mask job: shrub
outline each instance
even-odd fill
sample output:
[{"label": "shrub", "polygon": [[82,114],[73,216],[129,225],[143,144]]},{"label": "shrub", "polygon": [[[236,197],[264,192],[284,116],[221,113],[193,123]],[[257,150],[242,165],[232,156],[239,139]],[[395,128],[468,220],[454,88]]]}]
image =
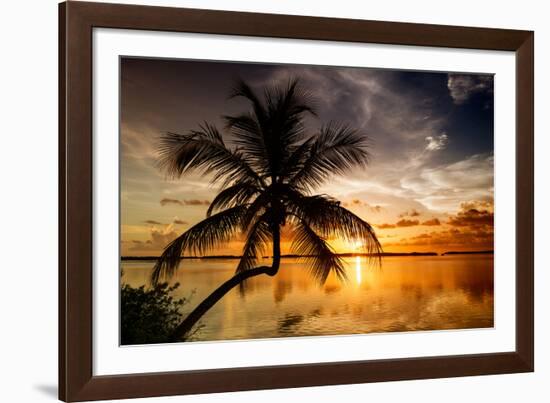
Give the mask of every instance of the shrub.
[{"label": "shrub", "polygon": [[166,282],[151,288],[140,287],[135,289],[127,284],[123,284],[121,290],[121,345],[167,343],[176,326],[182,321],[181,307],[188,303],[190,298],[174,299],[170,294],[179,287],[179,282],[170,287]]}]

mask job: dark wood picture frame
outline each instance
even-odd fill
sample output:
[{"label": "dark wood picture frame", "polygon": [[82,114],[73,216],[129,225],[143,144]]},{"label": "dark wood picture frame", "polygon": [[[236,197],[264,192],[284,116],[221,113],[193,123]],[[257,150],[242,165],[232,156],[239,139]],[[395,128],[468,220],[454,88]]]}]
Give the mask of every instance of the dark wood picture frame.
[{"label": "dark wood picture frame", "polygon": [[[534,307],[533,194],[534,32],[525,31],[324,18],[97,3],[67,2],[59,5],[59,398],[65,401],[77,401],[310,386],[522,372],[534,371]],[[516,350],[499,353],[274,366],[103,376],[94,376],[92,370],[92,219],[92,30],[97,27],[286,38],[514,51],[516,55],[516,144],[517,148],[516,209]]]}]

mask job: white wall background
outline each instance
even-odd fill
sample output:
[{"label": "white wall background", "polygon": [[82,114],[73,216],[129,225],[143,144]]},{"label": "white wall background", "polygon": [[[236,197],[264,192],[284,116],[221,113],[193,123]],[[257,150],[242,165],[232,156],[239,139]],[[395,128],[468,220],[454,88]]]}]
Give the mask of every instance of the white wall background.
[{"label": "white wall background", "polygon": [[[1,177],[0,268],[2,274],[0,282],[0,400],[7,402],[40,402],[56,400],[57,384],[57,0],[27,0],[19,2],[2,2],[0,8],[0,173]],[[304,0],[231,0],[193,0],[131,1],[117,0],[124,3],[137,3],[175,6],[399,21],[525,29],[535,30],[536,86],[536,245],[536,372],[532,374],[505,375],[463,378],[233,393],[143,400],[149,402],[242,402],[315,401],[320,403],[337,401],[356,402],[372,401],[445,402],[483,401],[514,402],[518,401],[545,402],[550,398],[550,321],[545,309],[550,305],[548,257],[543,254],[546,238],[545,226],[549,224],[547,182],[544,173],[550,170],[549,158],[544,154],[550,147],[550,122],[547,111],[550,105],[545,93],[550,87],[550,29],[545,1],[525,0],[520,2],[465,0],[459,2],[391,0],[380,2],[362,2],[355,0],[322,1]],[[39,261],[28,260],[39,256]]]}]

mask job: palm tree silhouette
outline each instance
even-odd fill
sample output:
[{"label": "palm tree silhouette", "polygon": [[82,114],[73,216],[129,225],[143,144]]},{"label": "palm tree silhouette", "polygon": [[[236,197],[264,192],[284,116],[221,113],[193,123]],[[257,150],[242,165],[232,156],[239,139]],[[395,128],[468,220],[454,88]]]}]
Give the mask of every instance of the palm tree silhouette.
[{"label": "palm tree silhouette", "polygon": [[[332,176],[345,174],[355,167],[366,167],[369,161],[368,136],[348,126],[331,122],[321,127],[317,134],[309,135],[304,120],[306,115],[316,116],[312,95],[301,87],[297,79],[292,79],[285,85],[265,88],[263,97],[259,97],[246,82],[239,80],[231,93],[231,98],[245,98],[252,110],[236,116],[224,116],[226,128],[231,135],[231,144],[227,144],[215,126],[205,123],[198,129],[185,134],[169,133],[162,135],[159,148],[159,167],[170,176],[176,178],[193,171],[213,177],[212,183],[219,186],[220,191],[209,206],[205,219],[186,231],[167,246],[152,270],[151,279],[153,284],[172,276],[178,267],[182,253],[202,255],[240,233],[246,236],[243,252],[234,276],[225,282],[197,306],[179,325],[172,336],[172,341],[181,340],[210,308],[234,287],[244,285],[247,279],[263,274],[274,276],[279,271],[281,256],[281,227],[290,226],[292,252],[308,260],[311,274],[322,285],[331,272],[344,282],[346,275],[343,262],[326,240],[329,236],[360,243],[367,254],[379,259],[382,248],[371,225],[340,205],[338,201],[324,194],[312,195],[314,190]],[[271,245],[272,251],[272,266],[257,266],[258,259]]]}]

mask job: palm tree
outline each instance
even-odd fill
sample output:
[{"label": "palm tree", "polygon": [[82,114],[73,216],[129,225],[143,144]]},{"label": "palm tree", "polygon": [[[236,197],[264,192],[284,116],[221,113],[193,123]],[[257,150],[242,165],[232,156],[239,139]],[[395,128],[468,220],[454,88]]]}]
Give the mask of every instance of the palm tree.
[{"label": "palm tree", "polygon": [[[166,133],[160,139],[158,166],[170,176],[176,178],[193,171],[212,177],[212,183],[219,186],[220,191],[208,208],[205,219],[186,231],[167,246],[152,270],[151,281],[155,284],[174,275],[183,254],[202,255],[239,234],[245,235],[244,248],[234,276],[220,286],[194,309],[178,326],[172,337],[172,341],[181,340],[207,311],[229,291],[254,276],[262,275],[275,276],[279,270],[281,255],[281,227],[290,226],[292,251],[309,261],[310,273],[319,284],[323,284],[331,273],[344,282],[346,274],[342,260],[327,242],[327,238],[332,237],[361,243],[368,256],[379,257],[382,250],[372,226],[342,206],[340,202],[324,194],[312,195],[314,190],[333,176],[345,174],[353,168],[367,166],[369,157],[367,136],[348,126],[331,122],[321,127],[317,133],[309,135],[304,120],[307,115],[316,116],[311,96],[294,78],[285,85],[266,88],[261,99],[245,81],[237,81],[230,98],[244,98],[250,105],[250,111],[236,116],[224,116],[227,130],[231,136],[231,144],[227,143],[215,126],[207,123],[186,134]],[[272,266],[258,266],[258,259],[270,246],[272,250]]]}]

